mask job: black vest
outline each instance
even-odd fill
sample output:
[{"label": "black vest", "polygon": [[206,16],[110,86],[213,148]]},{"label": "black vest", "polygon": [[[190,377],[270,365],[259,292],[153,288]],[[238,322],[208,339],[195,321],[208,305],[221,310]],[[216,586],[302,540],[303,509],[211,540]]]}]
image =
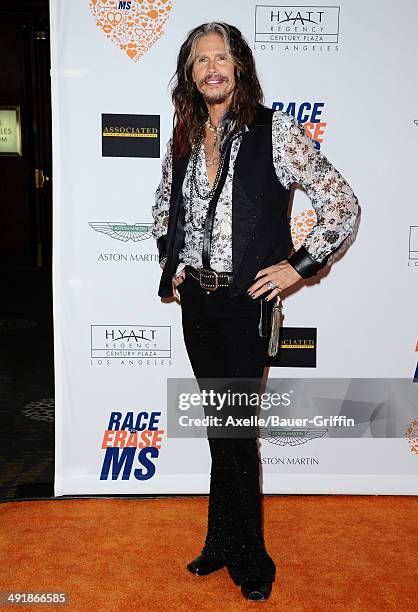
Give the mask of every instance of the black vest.
[{"label": "black vest", "polygon": [[[273,166],[272,151],[272,120],[273,110],[260,105],[257,110],[255,121],[243,135],[234,167],[232,202],[232,255],[234,279],[230,295],[241,295],[252,283],[257,272],[261,269],[287,258],[293,246],[288,215],[289,191],[282,186],[278,179]],[[182,187],[190,155],[173,161],[172,187],[171,192],[168,229],[165,243],[167,259],[161,278],[158,295],[162,297],[172,296],[172,279],[179,262],[179,253],[184,243],[184,209],[182,195]]]}]

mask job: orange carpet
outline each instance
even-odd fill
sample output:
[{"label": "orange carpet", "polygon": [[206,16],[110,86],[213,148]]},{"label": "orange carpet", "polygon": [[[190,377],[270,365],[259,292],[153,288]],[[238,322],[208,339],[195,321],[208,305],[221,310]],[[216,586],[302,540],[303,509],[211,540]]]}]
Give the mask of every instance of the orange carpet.
[{"label": "orange carpet", "polygon": [[[13,502],[1,504],[0,554],[2,558],[0,577],[0,591],[26,591],[69,592],[69,606],[42,606],[42,609],[113,611],[145,610],[149,611],[188,610],[233,612],[250,608],[254,609],[317,612],[351,611],[418,610],[417,502],[415,497],[367,496],[264,496],[265,537],[267,548],[277,567],[277,576],[270,599],[265,602],[246,602],[224,568],[208,577],[193,576],[185,569],[186,563],[199,553],[204,540],[206,524],[207,498],[135,499],[84,499]],[[41,610],[40,606],[23,606],[24,610]]]}]

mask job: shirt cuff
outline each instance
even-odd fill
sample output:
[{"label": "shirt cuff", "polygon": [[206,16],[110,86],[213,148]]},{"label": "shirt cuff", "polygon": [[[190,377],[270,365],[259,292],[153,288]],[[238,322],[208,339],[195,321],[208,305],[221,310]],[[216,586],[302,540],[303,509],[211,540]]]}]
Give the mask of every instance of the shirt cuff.
[{"label": "shirt cuff", "polygon": [[314,259],[307,249],[302,245],[295,253],[288,258],[289,264],[304,278],[308,278],[313,276],[321,269],[326,265],[328,258],[327,256],[319,263]]}]

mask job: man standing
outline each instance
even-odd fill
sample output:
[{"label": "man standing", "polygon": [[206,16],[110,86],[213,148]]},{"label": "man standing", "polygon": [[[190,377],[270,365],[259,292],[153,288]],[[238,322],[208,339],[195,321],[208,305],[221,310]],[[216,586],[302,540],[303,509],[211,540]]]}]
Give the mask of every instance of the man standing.
[{"label": "man standing", "polygon": [[[162,178],[156,192],[153,233],[158,245],[162,274],[158,294],[162,297],[174,296],[180,299],[185,344],[196,378],[243,378],[261,380],[269,349],[269,330],[265,323],[280,292],[302,279],[315,275],[325,264],[329,256],[352,231],[358,212],[357,198],[343,177],[316,148],[296,121],[284,112],[271,110],[262,105],[263,96],[251,50],[238,29],[225,23],[207,23],[192,30],[180,49],[172,95],[175,108],[175,125],[163,162]],[[212,460],[207,535],[201,554],[186,567],[196,575],[206,575],[225,566],[246,599],[260,600],[269,598],[276,571],[275,563],[267,552],[263,538],[257,440],[253,438],[208,438]],[[317,214],[317,222],[301,247],[293,255],[288,213],[289,189],[295,181],[305,189]]]}]

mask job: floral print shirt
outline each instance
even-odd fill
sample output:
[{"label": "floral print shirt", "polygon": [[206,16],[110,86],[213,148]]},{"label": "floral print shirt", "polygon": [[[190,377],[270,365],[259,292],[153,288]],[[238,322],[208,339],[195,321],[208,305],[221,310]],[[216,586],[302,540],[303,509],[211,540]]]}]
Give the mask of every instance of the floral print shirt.
[{"label": "floral print shirt", "polygon": [[[317,221],[305,239],[303,245],[312,257],[319,263],[328,255],[352,232],[359,208],[357,199],[348,183],[321,152],[315,148],[313,141],[305,134],[305,130],[293,117],[278,109],[272,116],[272,149],[275,172],[282,185],[288,190],[294,181],[305,189],[317,216]],[[241,134],[237,134],[233,140],[227,177],[217,204],[212,236],[210,260],[211,268],[217,271],[232,271],[232,188],[235,163],[241,141]],[[194,192],[191,198],[191,181],[192,161],[190,157],[183,184],[183,198],[185,210],[185,241],[179,255],[179,264],[175,274],[179,274],[187,263],[197,268],[202,267],[202,251],[205,219],[210,199],[201,199]],[[162,178],[155,195],[155,204],[152,208],[154,223],[152,232],[155,239],[167,233],[172,173],[172,140],[170,138],[162,165]],[[201,194],[209,193],[210,187],[206,170],[204,147],[200,147],[198,161],[198,187]]]}]

